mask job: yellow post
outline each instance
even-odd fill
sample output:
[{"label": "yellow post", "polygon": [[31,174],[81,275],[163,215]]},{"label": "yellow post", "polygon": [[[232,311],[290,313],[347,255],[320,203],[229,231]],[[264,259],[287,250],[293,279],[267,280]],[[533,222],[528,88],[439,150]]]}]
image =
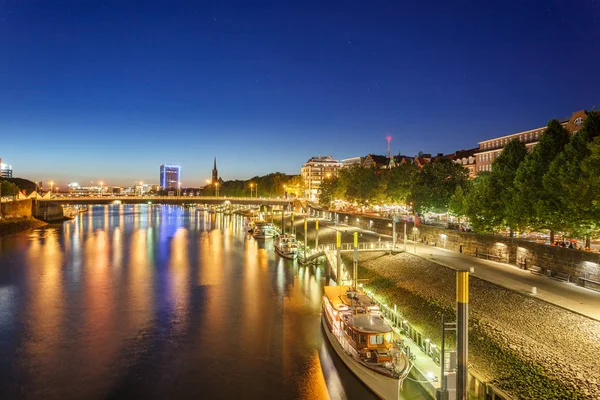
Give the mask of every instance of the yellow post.
[{"label": "yellow post", "polygon": [[467,384],[468,368],[468,302],[469,298],[468,293],[469,271],[457,271],[457,284],[456,288],[457,304],[457,376],[456,395],[458,400],[468,400]]},{"label": "yellow post", "polygon": [[341,232],[338,230],[336,234],[336,238],[337,258],[337,273],[336,277],[337,285],[341,285],[342,281],[341,276],[342,271],[341,266]]},{"label": "yellow post", "polygon": [[315,249],[317,249],[319,244],[318,242],[319,240],[319,221],[317,218],[315,221],[316,236],[315,237]]}]

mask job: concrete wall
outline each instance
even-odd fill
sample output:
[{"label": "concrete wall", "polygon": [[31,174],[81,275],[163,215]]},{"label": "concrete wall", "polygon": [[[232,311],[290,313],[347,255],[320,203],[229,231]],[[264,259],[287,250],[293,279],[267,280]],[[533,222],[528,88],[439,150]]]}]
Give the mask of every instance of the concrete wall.
[{"label": "concrete wall", "polygon": [[15,218],[32,217],[32,202],[31,198],[26,200],[4,202],[1,203],[2,216],[7,219]]},{"label": "concrete wall", "polygon": [[45,201],[35,201],[33,208],[33,216],[41,220],[46,221],[58,221],[64,219],[63,206],[59,204],[53,202]]},{"label": "concrete wall", "polygon": [[[524,268],[539,270],[540,273],[556,277],[567,278],[571,281],[580,285],[600,289],[600,287],[581,278],[600,282],[600,253],[550,246],[521,239],[459,231],[427,225],[421,225],[415,229],[412,222],[406,222],[408,239],[417,241],[469,255],[512,264]],[[377,217],[359,217],[344,213],[337,213],[340,222],[392,236],[393,229],[391,220]],[[400,221],[396,224],[398,239],[402,241],[405,221]],[[328,211],[318,211],[322,214],[327,215]]]}]

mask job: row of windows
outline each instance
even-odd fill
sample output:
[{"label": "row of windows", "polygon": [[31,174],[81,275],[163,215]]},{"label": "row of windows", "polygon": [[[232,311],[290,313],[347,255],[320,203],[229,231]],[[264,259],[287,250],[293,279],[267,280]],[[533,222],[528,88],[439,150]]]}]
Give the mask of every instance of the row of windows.
[{"label": "row of windows", "polygon": [[497,158],[500,153],[500,151],[497,151],[497,152],[482,154],[481,154],[477,156],[478,158],[477,162],[482,163],[480,162],[485,162],[494,161],[496,157]]},{"label": "row of windows", "polygon": [[507,144],[513,139],[518,138],[522,142],[529,142],[535,140],[539,140],[539,136],[543,131],[538,131],[534,132],[531,132],[507,138],[500,139],[483,143],[483,149],[490,149],[494,148],[503,147]]},{"label": "row of windows", "polygon": [[482,171],[488,172],[491,171],[492,167],[492,165],[486,165],[482,166],[478,166],[477,169],[477,170],[481,172]]}]

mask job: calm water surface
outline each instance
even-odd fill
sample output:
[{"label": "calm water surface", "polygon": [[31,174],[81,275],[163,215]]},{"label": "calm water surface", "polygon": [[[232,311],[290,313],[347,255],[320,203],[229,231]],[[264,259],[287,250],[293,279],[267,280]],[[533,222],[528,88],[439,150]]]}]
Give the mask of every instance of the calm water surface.
[{"label": "calm water surface", "polygon": [[[303,267],[275,256],[271,241],[257,241],[245,234],[241,218],[197,212],[193,210],[166,206],[95,206],[75,220],[56,226],[0,238],[0,399],[185,399],[189,398],[306,399],[334,398],[370,399],[375,397],[344,366],[323,338],[320,326],[320,305],[323,285],[327,282],[324,267]],[[409,383],[405,385],[406,399],[422,399],[421,392]]]}]

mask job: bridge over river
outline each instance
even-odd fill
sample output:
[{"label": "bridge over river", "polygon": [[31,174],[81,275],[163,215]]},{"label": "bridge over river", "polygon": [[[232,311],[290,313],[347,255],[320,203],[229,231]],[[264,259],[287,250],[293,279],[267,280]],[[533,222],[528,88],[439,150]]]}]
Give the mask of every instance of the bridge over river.
[{"label": "bridge over river", "polygon": [[82,196],[72,197],[60,197],[56,196],[51,198],[38,198],[37,201],[44,202],[49,202],[68,205],[114,204],[112,203],[129,204],[166,204],[181,205],[185,204],[212,205],[222,205],[228,203],[235,205],[253,205],[257,206],[261,205],[274,206],[286,206],[290,208],[294,205],[295,199],[256,197],[226,197],[204,196],[94,196],[86,197]]}]

